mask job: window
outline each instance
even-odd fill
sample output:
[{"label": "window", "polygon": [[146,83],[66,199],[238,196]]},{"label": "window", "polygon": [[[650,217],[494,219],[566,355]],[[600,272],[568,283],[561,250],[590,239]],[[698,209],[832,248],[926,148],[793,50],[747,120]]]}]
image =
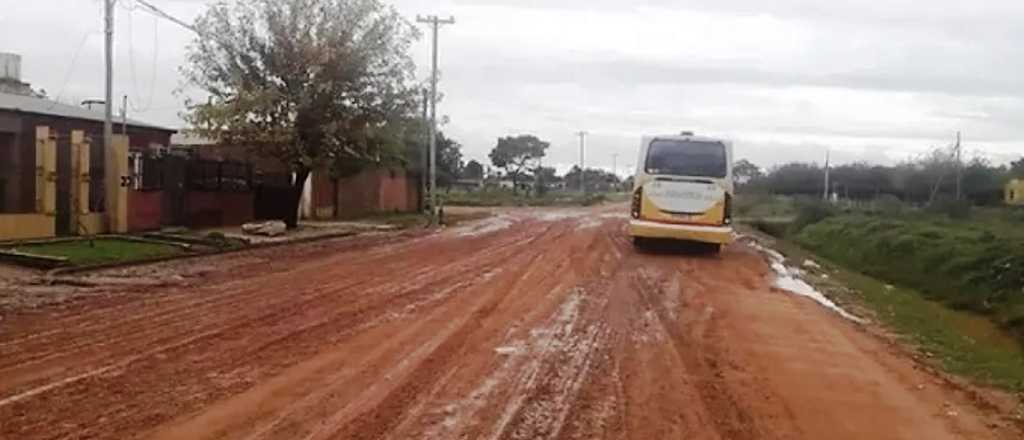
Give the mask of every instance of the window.
[{"label": "window", "polygon": [[691,176],[723,178],[727,175],[727,160],[725,146],[720,142],[692,141],[657,139],[650,143],[646,161],[646,172],[650,174],[663,174],[683,176]]}]

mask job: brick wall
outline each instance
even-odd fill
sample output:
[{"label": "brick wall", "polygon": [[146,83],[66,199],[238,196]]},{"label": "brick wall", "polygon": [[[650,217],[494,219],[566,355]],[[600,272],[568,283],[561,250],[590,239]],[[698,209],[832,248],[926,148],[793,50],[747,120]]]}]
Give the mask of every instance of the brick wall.
[{"label": "brick wall", "polygon": [[394,171],[386,170],[378,170],[377,174],[380,184],[380,190],[378,210],[382,212],[405,212],[410,210],[408,203],[406,176],[404,171],[398,170]]}]

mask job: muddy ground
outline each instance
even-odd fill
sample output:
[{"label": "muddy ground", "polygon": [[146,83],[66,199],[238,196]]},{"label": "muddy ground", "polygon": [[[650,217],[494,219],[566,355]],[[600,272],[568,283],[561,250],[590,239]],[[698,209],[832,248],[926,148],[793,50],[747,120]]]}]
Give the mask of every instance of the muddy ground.
[{"label": "muddy ground", "polygon": [[974,391],[940,378],[865,329],[810,300],[772,288],[775,275],[763,254],[739,242],[719,256],[635,252],[623,232],[625,220],[616,209],[516,212],[442,231],[388,234],[269,249],[99,274],[89,294],[61,303],[9,304],[0,323],[0,439],[104,438],[209,439],[1020,439],[1022,434],[1000,407]]}]

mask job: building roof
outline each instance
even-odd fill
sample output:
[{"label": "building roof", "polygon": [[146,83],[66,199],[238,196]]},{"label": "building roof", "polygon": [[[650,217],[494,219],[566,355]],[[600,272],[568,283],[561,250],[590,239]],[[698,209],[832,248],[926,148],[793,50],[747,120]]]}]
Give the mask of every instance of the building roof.
[{"label": "building roof", "polygon": [[216,145],[217,141],[204,137],[200,136],[190,131],[179,131],[171,136],[170,141],[171,145],[176,146],[199,146]]},{"label": "building roof", "polygon": [[[58,117],[99,122],[104,122],[104,114],[87,108],[70,105],[47,99],[4,93],[0,93],[0,110],[4,110]],[[171,132],[177,131],[176,129],[164,127],[128,118],[128,125],[140,128],[147,128]],[[120,122],[120,118],[115,117],[115,124]]]}]

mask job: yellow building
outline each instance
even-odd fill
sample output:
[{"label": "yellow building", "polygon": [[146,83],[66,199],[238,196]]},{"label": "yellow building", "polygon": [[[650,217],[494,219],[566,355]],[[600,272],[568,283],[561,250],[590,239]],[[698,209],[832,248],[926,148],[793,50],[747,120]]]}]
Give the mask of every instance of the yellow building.
[{"label": "yellow building", "polygon": [[1015,205],[1024,205],[1024,179],[1013,179],[1007,183],[1004,189],[1004,199],[1006,204]]}]

